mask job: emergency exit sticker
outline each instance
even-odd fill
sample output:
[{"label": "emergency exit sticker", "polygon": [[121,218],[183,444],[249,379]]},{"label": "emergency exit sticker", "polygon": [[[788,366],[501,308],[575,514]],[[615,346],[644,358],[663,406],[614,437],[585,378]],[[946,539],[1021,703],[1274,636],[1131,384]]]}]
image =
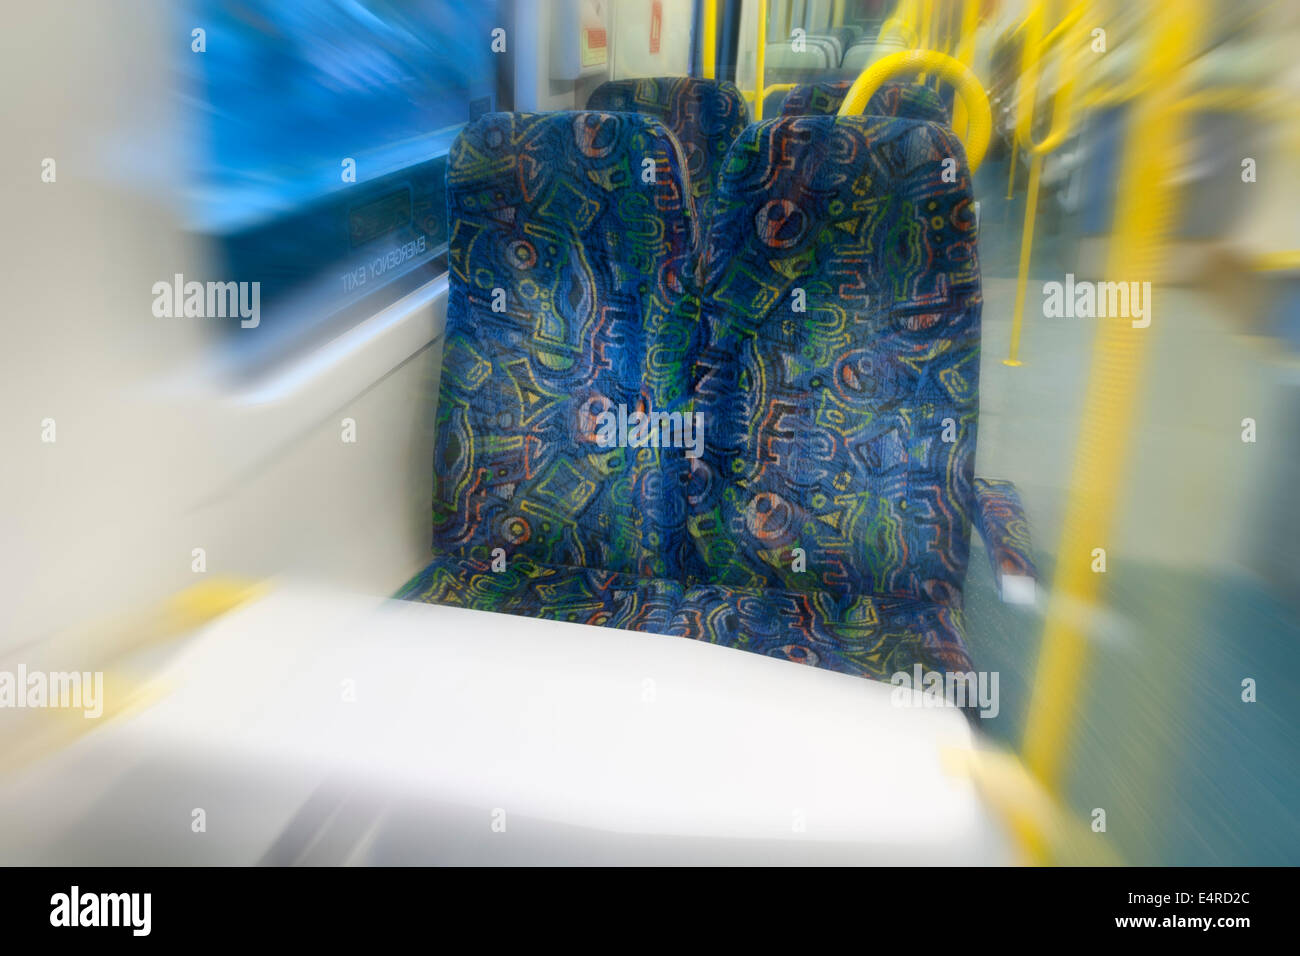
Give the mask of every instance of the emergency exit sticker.
[{"label": "emergency exit sticker", "polygon": [[658,54],[661,48],[662,14],[662,0],[652,0],[649,36],[649,53]]},{"label": "emergency exit sticker", "polygon": [[584,28],[582,35],[582,66],[587,67],[605,63],[607,58],[606,53],[607,41],[606,30],[602,27],[597,28]]},{"label": "emergency exit sticker", "polygon": [[586,0],[581,10],[580,31],[580,65],[584,69],[607,64],[607,37],[605,23],[604,4],[599,0]]}]

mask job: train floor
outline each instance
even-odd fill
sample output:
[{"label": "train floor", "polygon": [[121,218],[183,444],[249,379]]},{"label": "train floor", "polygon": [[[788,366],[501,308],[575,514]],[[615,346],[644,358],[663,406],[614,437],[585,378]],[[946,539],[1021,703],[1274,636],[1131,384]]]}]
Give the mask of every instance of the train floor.
[{"label": "train floor", "polygon": [[[1296,360],[1268,340],[1242,334],[1242,323],[1202,289],[1157,283],[1137,402],[1130,411],[1131,431],[1122,495],[1106,542],[1107,566],[1089,628],[1091,652],[1070,754],[1066,801],[1083,820],[1103,807],[1109,840],[1123,862],[1134,864],[1286,864],[1300,856],[1300,828],[1294,796],[1300,789],[1294,757],[1294,729],[1300,722],[1300,680],[1289,663],[1300,636],[1298,595],[1283,539],[1272,528],[1293,510],[1293,491],[1279,485],[1297,451],[1283,425],[1295,412]],[[1097,321],[1077,318],[1044,318],[1044,284],[1072,271],[1079,247],[1050,219],[1037,241],[1028,287],[1019,367],[1007,367],[1024,196],[1005,202],[1006,163],[981,172],[982,220],[981,250],[985,293],[978,475],[1013,479],[1022,491],[1044,582],[1050,585],[1078,442]],[[1015,746],[1023,732],[1046,609],[1004,606],[996,598],[992,576],[975,538],[967,590],[967,628],[976,667],[1000,672],[1001,712],[981,727],[994,739]],[[1250,417],[1263,428],[1253,444],[1242,440],[1242,419]],[[1257,702],[1243,702],[1243,679],[1256,681]]]}]

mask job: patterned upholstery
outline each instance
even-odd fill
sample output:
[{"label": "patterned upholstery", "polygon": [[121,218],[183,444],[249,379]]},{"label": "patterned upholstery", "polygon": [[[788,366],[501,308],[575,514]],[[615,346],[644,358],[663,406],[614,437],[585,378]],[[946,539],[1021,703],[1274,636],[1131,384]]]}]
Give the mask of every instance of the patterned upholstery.
[{"label": "patterned upholstery", "polygon": [[980,532],[988,552],[995,579],[1000,583],[1004,575],[1013,575],[1037,580],[1038,574],[1031,556],[1029,526],[1019,494],[1012,481],[976,478],[974,484]]},{"label": "patterned upholstery", "polygon": [[[786,117],[750,126],[732,149],[720,182],[707,252],[702,314],[708,341],[695,362],[695,400],[709,430],[704,455],[692,463],[690,529],[710,583],[827,592],[844,601],[858,595],[885,595],[960,607],[974,501],[971,483],[977,417],[981,296],[971,189],[960,144],[952,133],[931,124],[886,117]],[[959,158],[957,183],[942,182],[943,158]]]},{"label": "patterned upholstery", "polygon": [[[679,576],[687,549],[679,476],[685,461],[681,449],[602,447],[596,443],[596,416],[615,407],[671,411],[684,392],[679,371],[691,346],[677,317],[697,245],[686,176],[676,141],[658,120],[637,114],[580,113],[490,114],[467,126],[452,148],[448,172],[451,277],[435,447],[434,544],[442,554],[483,558],[494,548],[540,562],[646,575]],[[643,182],[643,160],[654,159],[654,182]]]},{"label": "patterned upholstery", "polygon": [[780,115],[785,116],[810,115],[833,115],[837,112],[852,84],[850,80],[841,81],[824,81],[797,85],[788,91],[780,107]]},{"label": "patterned upholstery", "polygon": [[667,634],[686,590],[682,584],[671,579],[642,577],[597,569],[558,565],[546,565],[524,558],[508,559],[504,571],[494,572],[490,561],[441,555],[397,593],[398,598],[557,620]]},{"label": "patterned upholstery", "polygon": [[610,81],[604,83],[590,94],[587,109],[629,112],[651,115],[661,120],[678,139],[685,154],[697,210],[701,216],[707,216],[707,205],[728,149],[749,122],[749,111],[739,91],[732,83],[686,77],[664,77]]},{"label": "patterned upholstery", "polygon": [[887,680],[894,673],[911,670],[916,663],[927,669],[967,672],[973,668],[964,644],[960,610],[926,601],[862,596],[841,603],[824,592],[735,588],[722,585],[703,585],[690,588],[673,616],[669,633],[853,675]]},{"label": "patterned upholstery", "polygon": [[[1015,528],[1003,483],[973,484],[981,294],[969,177],[957,138],[932,123],[881,117],[788,116],[744,129],[721,171],[704,255],[702,292],[691,285],[695,242],[688,175],[670,132],[653,117],[620,113],[495,114],[471,123],[454,146],[448,172],[451,284],[436,444],[434,523],[438,557],[398,594],[409,599],[688,637],[861,676],[884,678],[918,664],[930,670],[970,671],[960,612],[974,511],[1007,541],[1029,543]],[[604,449],[594,443],[592,417],[619,402],[629,407],[700,412],[707,426],[701,459],[668,448]],[[643,157],[655,158],[656,181],[644,184],[638,171]],[[942,182],[943,158],[958,159],[958,182]],[[505,550],[505,570],[493,572],[490,555]]]},{"label": "patterned upholstery", "polygon": [[[951,126],[950,113],[939,94],[925,86],[908,82],[885,82],[870,98],[863,115],[917,119]],[[852,84],[852,79],[799,85],[789,91],[782,107],[782,116],[836,114]]]},{"label": "patterned upholstery", "polygon": [[440,556],[397,593],[397,598],[497,612],[684,637],[859,676],[885,679],[899,671],[911,671],[914,664],[969,672],[972,666],[962,643],[960,611],[932,603],[860,596],[841,608],[826,594],[707,585],[685,588],[680,582],[576,567],[544,565],[524,558],[508,562],[504,571],[493,573],[490,561]]}]

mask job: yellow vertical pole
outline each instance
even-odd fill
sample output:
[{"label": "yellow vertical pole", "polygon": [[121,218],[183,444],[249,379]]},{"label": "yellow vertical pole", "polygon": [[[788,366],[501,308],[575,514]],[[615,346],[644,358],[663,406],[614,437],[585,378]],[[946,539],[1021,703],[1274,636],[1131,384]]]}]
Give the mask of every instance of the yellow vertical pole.
[{"label": "yellow vertical pole", "polygon": [[844,22],[845,0],[833,0],[832,11],[832,26],[837,28],[843,26]]},{"label": "yellow vertical pole", "polygon": [[973,66],[974,56],[976,45],[976,35],[979,23],[979,0],[963,0],[962,16],[960,30],[960,40],[957,54],[957,58],[968,67]]},{"label": "yellow vertical pole", "polygon": [[1010,158],[1010,167],[1006,199],[1011,200],[1013,196],[1015,177],[1018,160],[1018,141],[1013,135],[1012,140]]},{"label": "yellow vertical pole", "polygon": [[[1133,327],[1130,318],[1105,318],[1099,326],[1063,528],[1023,747],[1026,765],[1052,793],[1061,791],[1073,719],[1087,658],[1087,612],[1097,598],[1100,576],[1092,571],[1092,548],[1106,547],[1114,514],[1120,498],[1150,329]],[[1108,257],[1107,278],[1114,280],[1160,281],[1166,237],[1177,215],[1176,169],[1186,111],[1176,108],[1184,83],[1180,70],[1194,56],[1203,13],[1201,4],[1177,0],[1154,0],[1146,25],[1150,38],[1148,57],[1139,68],[1144,80],[1129,123],[1143,135],[1129,137],[1121,167],[1115,233]]]},{"label": "yellow vertical pole", "polygon": [[[955,54],[956,58],[967,67],[973,66],[976,43],[976,33],[978,25],[979,0],[962,0],[959,34]],[[965,129],[968,121],[964,102],[958,97],[954,103],[952,128],[960,137]]]},{"label": "yellow vertical pole", "polygon": [[[1029,182],[1027,192],[1009,351],[1002,364],[1013,367],[1022,366],[1019,355],[1029,268],[1031,261],[1041,169],[1041,157],[1032,145],[1032,134],[1043,29],[1043,0],[1038,0],[1030,10],[1022,27],[1021,75],[1018,81],[1017,113],[1013,136],[1013,143],[1024,142],[1031,155]],[[1017,157],[1013,148],[1011,176],[1013,182]],[[1012,186],[1009,182],[1009,199]]]},{"label": "yellow vertical pole", "polygon": [[956,48],[958,40],[957,31],[960,25],[954,14],[954,0],[940,0],[939,7],[941,13],[942,35],[942,51],[951,55],[957,52]]},{"label": "yellow vertical pole", "polygon": [[[1086,4],[1080,1],[1048,38],[1043,37],[1043,3],[1038,3],[1027,16],[1023,29],[1022,71],[1019,83],[1015,137],[1032,156],[1029,187],[1027,191],[1025,217],[1009,354],[1003,364],[1014,367],[1021,365],[1019,353],[1032,240],[1036,215],[1041,157],[1059,146],[1067,137],[1072,116],[1075,58],[1078,52],[1072,45],[1078,39],[1076,27],[1082,20]],[[1054,39],[1062,45],[1057,89],[1052,99],[1052,121],[1050,130],[1042,141],[1035,143],[1032,137],[1040,58]],[[1014,152],[1008,192],[1014,183],[1015,157]]]},{"label": "yellow vertical pole", "polygon": [[701,51],[701,65],[704,78],[709,79],[716,79],[716,44],[717,0],[703,0],[702,10]]},{"label": "yellow vertical pole", "polygon": [[[933,15],[933,0],[919,0],[919,7],[916,17],[915,27],[917,38],[917,46],[927,49],[935,49],[931,36]],[[927,78],[926,73],[922,72],[917,75],[916,80],[917,84],[926,84]]]},{"label": "yellow vertical pole", "polygon": [[1018,359],[1027,287],[1027,278],[1031,260],[1043,155],[1036,152],[1031,154],[1029,177],[1026,198],[1026,210],[1022,234],[1017,287],[1014,306],[1009,354],[1002,364],[1017,367],[1024,364]]},{"label": "yellow vertical pole", "polygon": [[763,117],[765,54],[767,42],[767,8],[768,0],[758,0],[757,30],[758,42],[756,53],[754,108],[754,121],[761,121]]}]

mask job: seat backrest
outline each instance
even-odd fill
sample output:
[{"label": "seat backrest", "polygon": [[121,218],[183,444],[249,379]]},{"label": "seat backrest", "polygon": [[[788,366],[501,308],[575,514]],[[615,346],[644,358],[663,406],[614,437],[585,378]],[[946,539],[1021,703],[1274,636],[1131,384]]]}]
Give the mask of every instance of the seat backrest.
[{"label": "seat backrest", "polygon": [[844,54],[860,36],[859,30],[851,26],[831,27],[827,33],[838,43],[838,54],[841,61]]},{"label": "seat backrest", "polygon": [[727,150],[749,122],[749,110],[734,83],[687,77],[660,77],[609,81],[596,88],[588,97],[588,109],[640,113],[658,118],[680,142],[686,158],[696,209],[700,216],[707,216],[708,204]]},{"label": "seat backrest", "polygon": [[[810,116],[779,118],[750,126],[730,151],[715,199],[715,215],[706,246],[702,317],[706,342],[694,363],[694,401],[706,427],[705,455],[692,464],[690,530],[709,581],[725,584],[825,591],[843,599],[859,594],[897,595],[959,605],[968,556],[978,398],[981,290],[971,186],[962,147],[951,131],[934,124],[894,118]],[[945,182],[943,159],[955,158],[955,182]]]},{"label": "seat backrest", "polygon": [[842,69],[860,72],[869,65],[884,57],[908,48],[897,36],[887,36],[882,38],[873,38],[869,40],[859,40],[845,52],[840,65]]},{"label": "seat backrest", "polygon": [[797,51],[789,40],[769,42],[765,51],[765,83],[795,81],[812,73],[818,73],[839,68],[840,55],[835,49],[834,42],[827,37],[806,36],[801,47]]},{"label": "seat backrest", "polygon": [[441,552],[488,560],[494,547],[541,562],[677,577],[686,544],[680,473],[685,467],[681,449],[607,447],[598,432],[602,412],[668,410],[683,401],[686,344],[674,323],[698,250],[687,172],[677,142],[657,118],[626,113],[564,112],[545,114],[490,113],[467,126],[452,147],[447,176],[450,284],[435,449],[434,544]]},{"label": "seat backrest", "polygon": [[[874,93],[863,111],[863,115],[888,116],[921,120],[951,126],[950,112],[937,92],[923,85],[902,81],[891,81],[885,83]],[[836,80],[798,85],[789,91],[782,106],[781,115],[825,115],[837,113],[854,80]]]},{"label": "seat backrest", "polygon": [[806,40],[818,43],[826,48],[830,69],[838,68],[846,48],[845,39],[846,33],[838,30],[833,30],[829,32],[807,32]]}]

